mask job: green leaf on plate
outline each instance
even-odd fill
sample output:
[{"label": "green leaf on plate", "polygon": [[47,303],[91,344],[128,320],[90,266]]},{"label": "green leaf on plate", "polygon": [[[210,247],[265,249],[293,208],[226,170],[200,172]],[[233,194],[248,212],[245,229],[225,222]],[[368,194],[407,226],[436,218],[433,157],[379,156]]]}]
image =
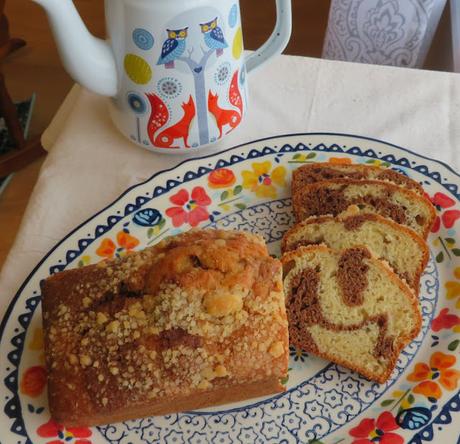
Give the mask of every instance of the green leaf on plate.
[{"label": "green leaf on plate", "polygon": [[300,158],[302,156],[300,155],[302,154],[298,153],[294,155],[293,158],[295,160]]},{"label": "green leaf on plate", "polygon": [[413,395],[411,394],[409,394],[407,398],[407,402],[408,400],[409,404],[413,404],[415,401],[415,399]]},{"label": "green leaf on plate", "polygon": [[442,251],[436,256],[436,262],[439,263],[443,262],[444,258],[444,255]]},{"label": "green leaf on plate", "polygon": [[289,375],[288,373],[285,377],[280,379],[280,383],[283,385],[286,385],[289,380]]},{"label": "green leaf on plate", "polygon": [[381,165],[384,167],[390,167],[391,164],[388,162],[383,162]]},{"label": "green leaf on plate", "polygon": [[242,210],[246,209],[246,205],[243,203],[236,203],[235,206],[236,207],[241,210]]},{"label": "green leaf on plate", "polygon": [[455,244],[455,239],[453,238],[445,238],[445,242],[450,246]]},{"label": "green leaf on plate", "polygon": [[460,340],[457,339],[449,343],[448,348],[448,350],[453,352],[454,351],[456,350],[460,342]]},{"label": "green leaf on plate", "polygon": [[453,254],[458,257],[459,255],[460,257],[460,249],[456,248],[454,249],[452,249]]},{"label": "green leaf on plate", "polygon": [[244,188],[240,185],[238,185],[234,188],[233,193],[235,195],[237,195],[241,193],[243,189]]},{"label": "green leaf on plate", "polygon": [[389,400],[384,400],[381,404],[382,407],[386,407],[390,405],[394,402],[394,399],[387,399]]},{"label": "green leaf on plate", "polygon": [[314,439],[309,441],[308,440],[308,444],[324,444],[323,441],[317,440],[318,439]]},{"label": "green leaf on plate", "polygon": [[154,229],[153,228],[149,228],[147,232],[147,237],[150,239],[152,236],[154,232]]},{"label": "green leaf on plate", "polygon": [[162,218],[159,223],[158,225],[160,232],[166,223],[166,220]]},{"label": "green leaf on plate", "polygon": [[373,164],[374,162],[374,160],[368,160],[364,163],[369,164]]},{"label": "green leaf on plate", "polygon": [[316,153],[312,153],[314,152],[310,153],[305,157],[308,159],[312,159],[316,157]]},{"label": "green leaf on plate", "polygon": [[221,201],[225,201],[228,197],[229,195],[228,191],[225,191],[221,194],[220,199]]}]

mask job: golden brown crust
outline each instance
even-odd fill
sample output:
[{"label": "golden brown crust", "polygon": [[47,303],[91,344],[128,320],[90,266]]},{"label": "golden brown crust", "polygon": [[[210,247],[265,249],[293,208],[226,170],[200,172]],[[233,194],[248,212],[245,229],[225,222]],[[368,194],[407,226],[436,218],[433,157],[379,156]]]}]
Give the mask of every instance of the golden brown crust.
[{"label": "golden brown crust", "polygon": [[418,194],[423,195],[424,193],[422,186],[417,182],[393,170],[370,165],[350,164],[341,164],[337,165],[329,163],[313,163],[306,164],[298,168],[293,172],[291,188],[292,188],[292,195],[305,185],[320,181],[340,179],[365,180],[378,180],[390,182],[403,187],[409,189]]},{"label": "golden brown crust", "polygon": [[[416,243],[421,254],[421,261],[414,276],[410,279],[401,274],[399,276],[407,281],[417,294],[419,293],[419,286],[421,277],[429,261],[429,249],[426,242],[414,231],[410,228],[376,214],[367,213],[363,214],[359,214],[353,215],[340,215],[336,218],[332,216],[325,216],[311,217],[296,224],[287,231],[283,237],[281,245],[281,250],[284,254],[289,251],[294,250],[299,246],[309,246],[305,243],[293,242],[292,239],[297,237],[297,234],[302,232],[303,228],[309,225],[320,225],[332,221],[336,221],[342,224],[345,230],[355,226],[354,222],[358,217],[361,222],[370,221],[380,224],[411,238]],[[365,245],[365,238],[361,241]],[[333,246],[325,244],[332,249]],[[326,243],[323,239],[322,243]]]},{"label": "golden brown crust", "polygon": [[243,233],[214,230],[196,230],[166,240],[141,252],[135,252],[121,259],[59,273],[45,280],[42,285],[46,361],[49,377],[49,402],[52,416],[65,425],[91,425],[105,423],[130,417],[164,411],[172,412],[169,401],[174,398],[176,407],[199,408],[208,400],[215,401],[214,391],[229,400],[233,400],[232,391],[245,387],[258,396],[270,388],[277,392],[281,388],[273,382],[286,375],[288,356],[288,332],[281,278],[281,263],[269,256],[265,245],[260,238]]},{"label": "golden brown crust", "polygon": [[255,382],[249,382],[237,384],[227,387],[219,387],[182,397],[170,398],[165,404],[164,400],[158,401],[153,400],[149,405],[142,405],[119,408],[111,411],[110,416],[105,413],[95,413],[90,416],[84,416],[84,414],[80,414],[74,417],[68,417],[66,412],[57,410],[53,416],[56,421],[61,424],[66,424],[67,427],[79,427],[83,424],[88,425],[95,425],[118,422],[150,416],[166,415],[174,412],[195,410],[211,406],[216,406],[273,394],[282,392],[286,389],[279,381],[278,377],[274,376]]},{"label": "golden brown crust", "polygon": [[[434,222],[436,215],[435,209],[429,199],[399,186],[387,182],[371,180],[360,180],[338,179],[318,182],[304,186],[295,193],[292,198],[292,203],[295,217],[298,222],[313,216],[331,215],[336,216],[345,211],[351,205],[365,204],[374,208],[376,213],[389,218],[400,224],[406,224],[407,210],[396,204],[390,202],[390,197],[399,193],[412,202],[415,202],[426,210],[429,214],[428,219],[418,222],[422,236],[426,239]],[[352,200],[345,198],[343,192],[350,186],[360,187],[369,186],[382,191],[382,196],[375,198],[369,195]]]},{"label": "golden brown crust", "polygon": [[[293,323],[291,319],[292,314],[291,301],[291,288],[285,288],[287,306],[290,323],[290,334],[296,346],[325,359],[330,360],[353,370],[372,380],[383,383],[389,378],[393,370],[400,352],[409,342],[417,336],[421,328],[422,321],[417,298],[399,278],[381,263],[378,259],[371,258],[367,260],[378,268],[385,277],[398,287],[402,295],[409,303],[416,321],[415,325],[407,335],[397,338],[389,349],[381,330],[386,327],[383,320],[370,316],[363,325],[369,322],[377,322],[380,328],[378,347],[385,350],[385,355],[388,359],[386,371],[380,375],[369,371],[356,365],[353,361],[343,357],[333,356],[326,351],[319,350],[306,329],[304,339],[295,331],[291,331],[295,328],[305,328],[309,322],[305,317],[301,318],[303,322],[299,324],[299,314]],[[301,258],[308,254],[325,253],[339,256],[344,254],[347,250],[337,251],[332,250],[324,245],[303,247],[285,253],[281,259],[283,266],[285,279],[295,266],[296,259]],[[315,291],[315,288],[306,290],[310,295],[311,300],[306,302],[306,306],[313,310],[313,323],[324,323],[323,314],[318,312],[319,306],[315,308]],[[361,325],[335,326],[326,320],[325,326],[334,331],[349,331],[363,326]]]}]

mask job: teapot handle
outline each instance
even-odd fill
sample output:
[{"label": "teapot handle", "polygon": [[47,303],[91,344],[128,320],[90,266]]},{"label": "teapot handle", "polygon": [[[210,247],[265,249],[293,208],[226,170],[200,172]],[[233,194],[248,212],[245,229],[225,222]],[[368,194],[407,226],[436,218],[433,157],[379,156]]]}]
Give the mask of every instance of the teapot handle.
[{"label": "teapot handle", "polygon": [[286,47],[290,39],[292,30],[292,21],[291,0],[276,0],[277,17],[275,27],[269,39],[259,48],[253,53],[246,57],[246,69],[248,73],[259,67],[275,56],[281,54]]}]

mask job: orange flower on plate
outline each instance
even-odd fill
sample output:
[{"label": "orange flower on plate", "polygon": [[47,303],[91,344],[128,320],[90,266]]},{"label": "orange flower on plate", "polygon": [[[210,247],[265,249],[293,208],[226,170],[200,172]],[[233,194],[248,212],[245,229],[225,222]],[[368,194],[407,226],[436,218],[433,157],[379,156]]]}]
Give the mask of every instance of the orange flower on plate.
[{"label": "orange flower on plate", "polygon": [[221,168],[213,171],[209,174],[208,179],[208,183],[211,188],[215,189],[224,188],[232,186],[236,182],[236,178],[234,174],[230,169],[225,168]]},{"label": "orange flower on plate", "polygon": [[38,397],[42,392],[46,384],[47,380],[46,369],[42,366],[34,366],[29,368],[25,371],[21,380],[20,387],[20,392],[31,397]]},{"label": "orange flower on plate", "polygon": [[138,246],[139,244],[139,240],[130,234],[123,231],[120,231],[116,236],[117,241],[120,247],[125,249],[126,250],[131,250]]},{"label": "orange flower on plate", "polygon": [[442,395],[441,385],[445,389],[451,391],[457,388],[458,382],[460,378],[460,371],[452,368],[456,362],[456,356],[445,354],[441,352],[436,352],[431,356],[429,365],[422,363],[417,363],[413,372],[406,378],[410,381],[419,382],[413,389],[413,393],[424,395],[428,398],[440,399]]},{"label": "orange flower on plate", "polygon": [[96,254],[101,257],[107,258],[120,257],[128,253],[132,250],[139,245],[139,240],[125,231],[121,231],[116,234],[116,239],[117,245],[109,238],[104,238],[96,251]]},{"label": "orange flower on plate", "polygon": [[96,251],[96,253],[98,256],[110,258],[114,256],[116,248],[116,246],[114,242],[110,239],[108,238],[104,238],[106,239],[103,239],[99,247]]},{"label": "orange flower on plate", "polygon": [[343,158],[331,157],[330,159],[329,157],[328,163],[333,164],[351,164],[352,162],[350,158]]}]

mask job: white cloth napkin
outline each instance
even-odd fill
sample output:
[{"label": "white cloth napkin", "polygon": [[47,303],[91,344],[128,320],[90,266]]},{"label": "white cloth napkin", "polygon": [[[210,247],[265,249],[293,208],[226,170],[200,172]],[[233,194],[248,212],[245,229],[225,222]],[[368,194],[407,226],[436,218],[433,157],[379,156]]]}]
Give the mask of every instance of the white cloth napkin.
[{"label": "white cloth napkin", "polygon": [[[459,170],[460,116],[460,77],[455,74],[421,71],[288,56],[282,56],[254,73],[250,80],[250,111],[244,124],[225,139],[206,151],[217,151],[259,138],[299,132],[340,132],[377,138],[403,146],[422,154],[442,160]],[[50,127],[43,136],[43,144],[49,151],[25,214],[14,245],[0,274],[0,320],[7,305],[23,281],[44,254],[73,228],[110,203],[128,187],[146,179],[159,170],[171,167],[183,160],[183,156],[153,154],[132,144],[117,132],[110,122],[106,107],[106,100],[76,86],[63,104]]]}]

